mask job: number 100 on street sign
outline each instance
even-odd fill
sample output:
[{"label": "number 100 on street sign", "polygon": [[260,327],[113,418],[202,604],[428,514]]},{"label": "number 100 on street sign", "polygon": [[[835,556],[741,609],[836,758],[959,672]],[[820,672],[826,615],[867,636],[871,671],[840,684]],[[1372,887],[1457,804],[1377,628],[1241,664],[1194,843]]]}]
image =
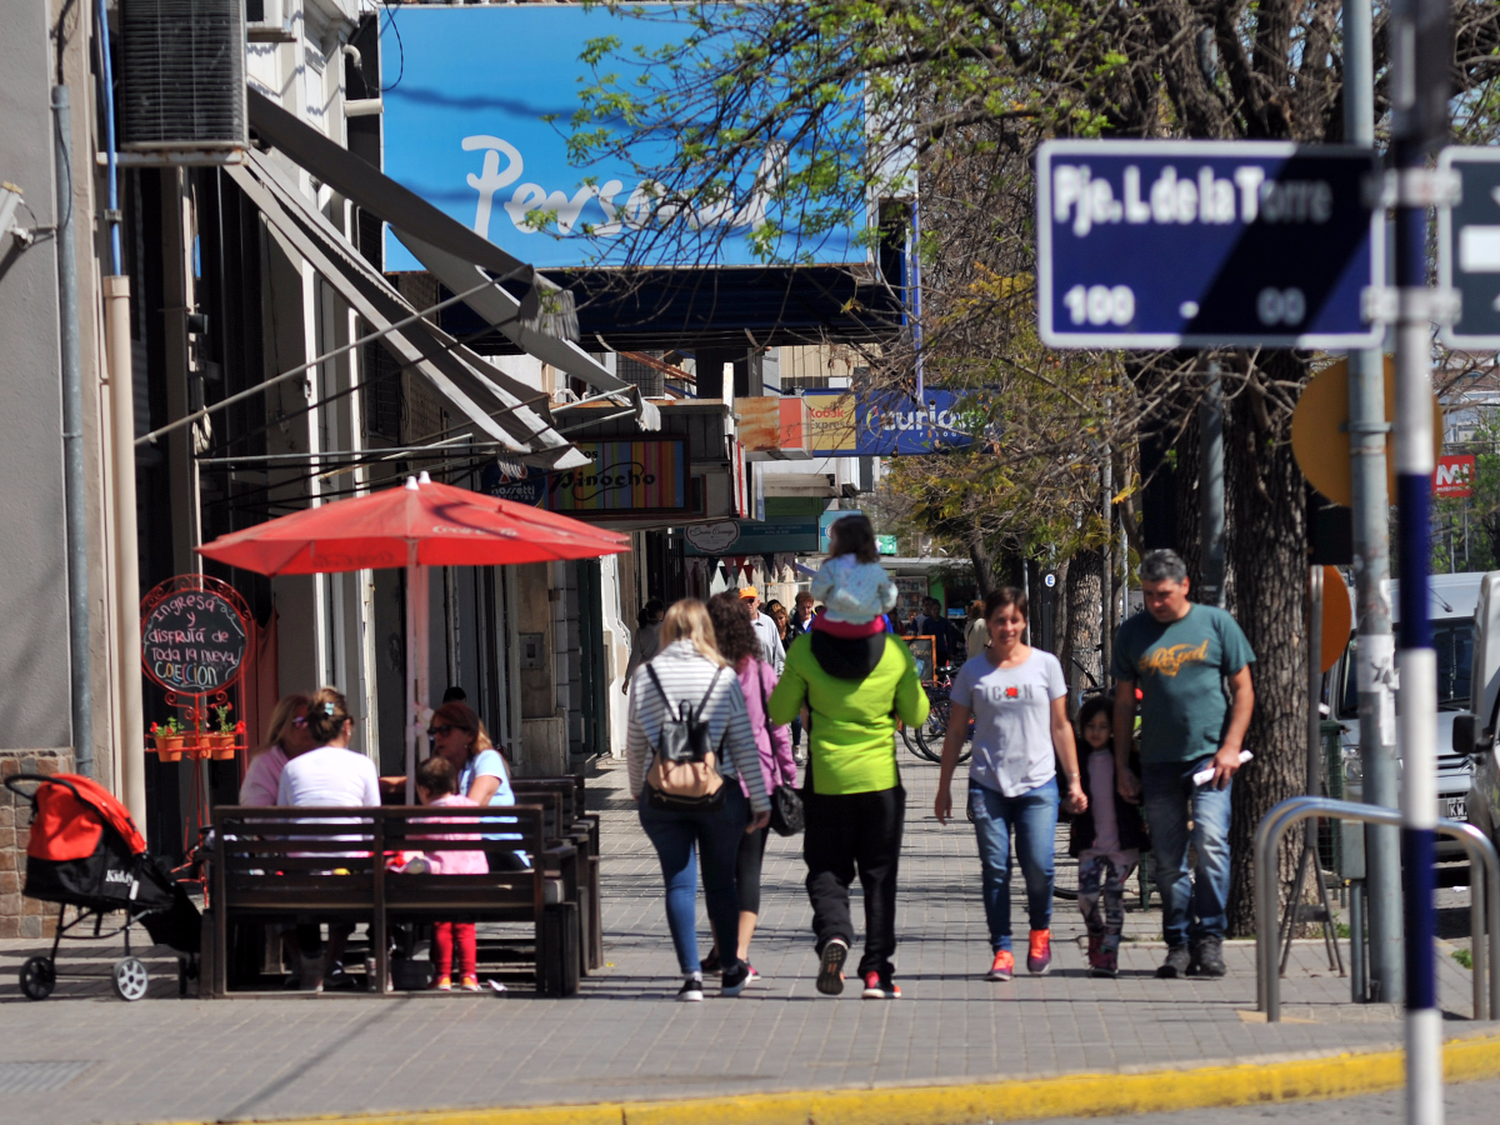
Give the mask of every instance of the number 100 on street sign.
[{"label": "number 100 on street sign", "polygon": [[1064,141],[1046,142],[1038,152],[1038,267],[1040,336],[1051,347],[1153,348],[1191,346],[1371,347],[1381,343],[1384,329],[1365,320],[1366,290],[1383,285],[1383,231],[1368,188],[1379,174],[1378,158],[1368,149],[1248,142]]}]

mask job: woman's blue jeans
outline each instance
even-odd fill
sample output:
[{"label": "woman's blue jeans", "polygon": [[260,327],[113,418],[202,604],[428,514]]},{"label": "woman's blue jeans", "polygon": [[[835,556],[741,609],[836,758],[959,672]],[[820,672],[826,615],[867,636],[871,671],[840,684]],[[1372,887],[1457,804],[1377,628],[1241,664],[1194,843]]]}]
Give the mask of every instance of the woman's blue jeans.
[{"label": "woman's blue jeans", "polygon": [[983,873],[983,897],[992,950],[1010,950],[1012,941],[1010,887],[1011,830],[1015,831],[1015,849],[1027,889],[1027,902],[1031,929],[1049,929],[1053,895],[1055,838],[1059,804],[1059,792],[1055,776],[1044,784],[1013,798],[974,783],[969,785],[968,814],[975,827]]},{"label": "woman's blue jeans", "polygon": [[638,805],[642,827],[658,853],[665,883],[665,900],[668,923],[682,974],[701,972],[696,926],[697,857],[701,857],[704,892],[708,914],[725,971],[732,970],[737,963],[739,905],[736,882],[737,859],[742,835],[747,824],[749,807],[736,779],[725,779],[725,798],[720,808],[701,812],[667,811],[650,806],[644,791]]}]

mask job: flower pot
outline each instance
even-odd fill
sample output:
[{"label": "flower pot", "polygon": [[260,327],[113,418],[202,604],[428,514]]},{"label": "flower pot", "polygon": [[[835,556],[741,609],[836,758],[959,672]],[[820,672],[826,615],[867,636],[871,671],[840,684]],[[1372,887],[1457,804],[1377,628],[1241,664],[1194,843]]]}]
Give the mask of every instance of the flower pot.
[{"label": "flower pot", "polygon": [[156,752],[162,761],[179,761],[183,755],[183,740],[182,736],[170,737],[156,736],[155,741]]},{"label": "flower pot", "polygon": [[236,754],[235,737],[233,733],[217,733],[209,736],[212,756],[215,760],[229,760],[234,758]]}]

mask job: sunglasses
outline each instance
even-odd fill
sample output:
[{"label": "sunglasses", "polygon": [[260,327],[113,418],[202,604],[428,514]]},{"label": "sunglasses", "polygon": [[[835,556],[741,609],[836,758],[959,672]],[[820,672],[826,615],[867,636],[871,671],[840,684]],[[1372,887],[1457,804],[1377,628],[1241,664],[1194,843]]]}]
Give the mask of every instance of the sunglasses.
[{"label": "sunglasses", "polygon": [[445,737],[457,728],[451,725],[435,725],[427,729],[427,734],[430,739]]}]

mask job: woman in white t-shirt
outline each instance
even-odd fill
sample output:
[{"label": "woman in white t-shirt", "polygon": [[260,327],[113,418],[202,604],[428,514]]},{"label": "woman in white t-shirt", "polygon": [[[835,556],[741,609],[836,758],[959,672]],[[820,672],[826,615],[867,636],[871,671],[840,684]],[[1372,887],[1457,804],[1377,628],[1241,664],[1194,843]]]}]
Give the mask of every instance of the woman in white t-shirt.
[{"label": "woman in white t-shirt", "polygon": [[971,717],[973,721],[973,755],[969,770],[968,813],[975,828],[983,872],[983,895],[993,957],[987,980],[1008,982],[1013,976],[1009,873],[1012,829],[1015,833],[1016,855],[1026,883],[1030,930],[1027,967],[1032,974],[1046,973],[1051,965],[1050,918],[1053,893],[1055,833],[1059,810],[1058,759],[1064,769],[1067,793],[1062,803],[1071,812],[1082,812],[1088,805],[1081,786],[1074,736],[1066,711],[1066,684],[1057,657],[1021,642],[1026,628],[1027,600],[1022,590],[1004,586],[985,598],[984,617],[990,645],[963,665],[951,688],[951,705],[934,810],[941,824],[952,814],[951,783]]},{"label": "woman in white t-shirt", "polygon": [[[316,747],[288,761],[280,776],[276,804],[284,806],[348,808],[359,807],[378,807],[381,803],[378,778],[374,764],[367,756],[348,750],[353,725],[344,696],[332,687],[323,687],[310,699],[306,715],[306,728]],[[320,922],[299,922],[296,931],[301,960],[301,989],[321,993],[325,974],[336,966],[353,925],[346,923],[331,923],[329,949],[324,953]]]}]

